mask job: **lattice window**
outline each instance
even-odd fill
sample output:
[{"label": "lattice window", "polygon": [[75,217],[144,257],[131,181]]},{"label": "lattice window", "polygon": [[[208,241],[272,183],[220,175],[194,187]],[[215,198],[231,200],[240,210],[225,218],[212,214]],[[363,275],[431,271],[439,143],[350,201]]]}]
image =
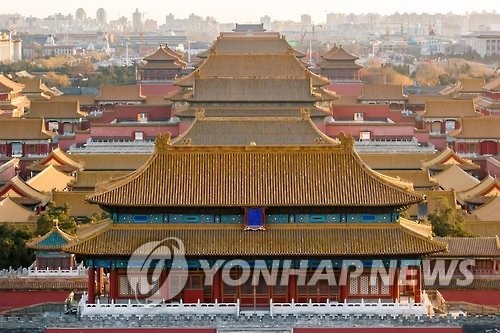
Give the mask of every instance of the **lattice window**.
[{"label": "lattice window", "polygon": [[130,280],[130,294],[134,294],[138,293],[139,281],[139,277],[135,276],[131,276],[129,282]]},{"label": "lattice window", "polygon": [[151,294],[154,295],[159,295],[160,293],[160,279],[157,279],[150,288],[151,288]]},{"label": "lattice window", "polygon": [[358,279],[355,277],[350,277],[349,280],[349,293],[352,295],[358,294]]},{"label": "lattice window", "polygon": [[369,276],[364,275],[366,276],[360,276],[360,294],[369,294]]},{"label": "lattice window", "polygon": [[129,295],[130,293],[129,288],[130,290],[128,281],[127,276],[119,276],[119,295],[123,296],[124,295]]},{"label": "lattice window", "polygon": [[377,276],[371,276],[369,277],[370,283],[370,293],[373,294],[378,294],[378,280]]},{"label": "lattice window", "polygon": [[381,294],[386,295],[390,294],[390,277],[388,276],[384,276],[382,277],[381,278]]}]

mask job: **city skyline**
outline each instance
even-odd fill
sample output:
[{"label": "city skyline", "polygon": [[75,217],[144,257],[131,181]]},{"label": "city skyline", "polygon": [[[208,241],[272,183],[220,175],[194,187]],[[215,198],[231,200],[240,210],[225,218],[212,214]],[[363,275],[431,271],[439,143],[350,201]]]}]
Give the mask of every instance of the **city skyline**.
[{"label": "city skyline", "polygon": [[102,7],[106,10],[108,21],[124,16],[130,19],[135,9],[144,14],[144,19],[152,19],[157,20],[159,24],[165,23],[165,16],[171,13],[178,19],[188,18],[191,13],[205,18],[212,15],[220,23],[258,23],[261,17],[267,15],[273,20],[283,20],[300,21],[301,14],[310,14],[314,24],[325,23],[327,13],[352,13],[357,14],[378,13],[382,15],[389,15],[396,12],[421,13],[425,12],[430,14],[443,13],[464,14],[468,12],[495,11],[500,11],[500,6],[496,0],[478,0],[471,2],[459,2],[448,0],[435,1],[429,0],[423,0],[416,2],[396,3],[392,0],[380,0],[376,1],[360,0],[354,2],[336,1],[318,1],[312,6],[297,6],[281,1],[272,2],[261,0],[255,0],[249,3],[219,0],[213,2],[193,0],[188,8],[182,3],[139,4],[125,3],[112,0],[105,2],[93,0],[88,0],[83,3],[54,0],[49,7],[43,2],[34,1],[8,2],[2,5],[2,14],[17,14],[42,18],[58,13],[75,15],[76,9],[81,8],[85,10],[87,17],[95,18],[97,9]]}]

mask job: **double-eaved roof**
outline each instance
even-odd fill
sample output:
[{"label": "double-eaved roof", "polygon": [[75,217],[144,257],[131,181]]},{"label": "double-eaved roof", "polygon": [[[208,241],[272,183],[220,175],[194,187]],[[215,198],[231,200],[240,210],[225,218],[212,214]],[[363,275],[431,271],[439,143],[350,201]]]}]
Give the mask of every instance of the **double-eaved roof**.
[{"label": "double-eaved roof", "polygon": [[362,68],[362,66],[355,63],[355,61],[360,58],[345,51],[341,46],[334,45],[333,47],[328,50],[328,51],[321,55],[322,61],[318,62],[318,66],[322,68],[335,69],[354,69],[356,70]]},{"label": "double-eaved roof", "polygon": [[273,207],[309,206],[324,207],[402,207],[422,201],[421,196],[393,183],[369,169],[359,158],[353,149],[353,138],[340,136],[341,144],[281,146],[192,146],[188,145],[172,146],[169,135],[157,139],[156,152],[142,167],[128,176],[102,185],[95,193],[87,197],[87,201],[103,206],[152,207]]},{"label": "double-eaved roof", "polygon": [[303,52],[293,49],[279,33],[273,32],[268,32],[257,34],[246,34],[227,32],[222,32],[220,36],[208,50],[197,54],[198,57],[203,59],[214,53],[237,54],[249,54],[247,53],[258,54],[262,53],[273,54],[291,51],[295,57],[301,58],[305,56]]},{"label": "double-eaved roof", "polygon": [[147,63],[140,66],[141,69],[181,69],[186,67],[187,63],[182,59],[183,55],[173,50],[166,45],[161,46],[153,53],[143,58]]},{"label": "double-eaved roof", "polygon": [[[329,80],[311,72],[297,58],[290,46],[282,36],[272,33],[263,33],[256,36],[248,36],[237,33],[227,33],[220,36],[206,54],[206,59],[195,71],[175,81],[175,85],[186,88],[176,96],[171,96],[172,100],[177,100],[196,103],[303,103],[313,106],[315,102],[336,100],[335,94],[325,91],[321,87],[329,84]],[[241,48],[235,48],[234,44],[241,45]]]},{"label": "double-eaved roof", "polygon": [[[343,257],[422,255],[446,251],[446,244],[436,241],[400,223],[366,224],[268,224],[264,232],[247,232],[240,225],[222,224],[199,224],[195,225],[175,224],[151,225],[127,225],[110,223],[95,232],[63,247],[65,252],[94,256],[130,256],[135,251],[143,244],[175,237],[183,241],[186,257],[267,257],[271,256],[290,257],[296,256]],[[169,253],[156,253],[160,255],[166,255]]]}]

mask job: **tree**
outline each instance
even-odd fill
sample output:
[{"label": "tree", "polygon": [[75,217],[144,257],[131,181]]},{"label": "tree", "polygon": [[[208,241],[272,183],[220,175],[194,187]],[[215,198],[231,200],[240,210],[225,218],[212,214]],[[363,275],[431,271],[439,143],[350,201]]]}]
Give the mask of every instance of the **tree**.
[{"label": "tree", "polygon": [[455,209],[450,207],[440,206],[434,211],[428,214],[428,218],[431,224],[433,233],[437,236],[442,237],[471,237],[475,235],[466,230],[465,225],[466,221],[464,215]]},{"label": "tree", "polygon": [[54,202],[50,202],[48,205],[48,210],[38,218],[37,222],[37,226],[36,235],[43,235],[50,231],[54,225],[56,220],[60,229],[69,234],[76,234],[77,224],[75,218],[69,214],[70,208],[66,202],[63,206],[55,206]]},{"label": "tree", "polygon": [[2,224],[0,227],[0,248],[2,249],[0,252],[0,269],[12,267],[16,268],[19,267],[27,267],[31,265],[34,260],[34,254],[32,250],[26,248],[26,241],[33,237],[33,233],[26,229],[15,228],[14,226],[7,224]]},{"label": "tree", "polygon": [[89,224],[96,223],[98,222],[106,219],[109,218],[109,213],[105,212],[100,212],[102,213],[94,212],[90,217],[86,217],[83,221],[84,224]]},{"label": "tree", "polygon": [[456,80],[447,73],[443,73],[445,74],[441,74],[438,76],[439,84],[440,85],[444,86],[449,85],[456,83]]}]

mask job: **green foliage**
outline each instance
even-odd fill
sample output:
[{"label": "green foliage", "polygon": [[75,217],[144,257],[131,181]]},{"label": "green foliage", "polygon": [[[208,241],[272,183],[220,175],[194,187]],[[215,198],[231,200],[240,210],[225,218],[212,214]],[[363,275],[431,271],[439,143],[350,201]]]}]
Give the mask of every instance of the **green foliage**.
[{"label": "green foliage", "polygon": [[438,76],[439,84],[440,85],[444,86],[449,85],[456,83],[456,80],[451,76],[447,73],[443,73],[445,74],[441,74]]},{"label": "green foliage", "polygon": [[431,224],[433,233],[437,236],[442,237],[471,237],[476,236],[465,229],[465,225],[466,221],[464,216],[460,212],[453,208],[442,206],[434,211],[428,214],[428,218]]},{"label": "green foliage", "polygon": [[400,212],[400,217],[406,219],[410,219],[410,216],[408,210],[405,210]]},{"label": "green foliage", "polygon": [[49,209],[37,219],[37,226],[36,235],[43,235],[50,231],[54,225],[56,220],[58,221],[58,225],[60,229],[67,233],[72,235],[76,234],[77,224],[75,218],[69,214],[70,208],[66,202],[63,206],[55,206],[53,202],[50,202],[47,207]]},{"label": "green foliage", "polygon": [[83,221],[84,224],[89,224],[96,223],[109,217],[109,213],[105,212],[99,213],[95,212],[97,213],[93,213],[90,217],[86,217]]},{"label": "green foliage", "polygon": [[32,250],[26,248],[26,241],[33,237],[33,233],[26,229],[22,229],[16,228],[8,224],[2,224],[0,227],[0,269],[12,267],[14,268],[30,266],[34,260],[34,254]]},{"label": "green foliage", "polygon": [[90,75],[86,81],[82,80],[75,81],[73,85],[89,87],[99,87],[103,84],[132,84],[136,82],[135,66],[110,66],[108,67],[99,67],[95,75]]},{"label": "green foliage", "polygon": [[392,66],[395,71],[400,74],[403,75],[409,76],[409,65],[405,64],[406,65],[394,65]]}]

